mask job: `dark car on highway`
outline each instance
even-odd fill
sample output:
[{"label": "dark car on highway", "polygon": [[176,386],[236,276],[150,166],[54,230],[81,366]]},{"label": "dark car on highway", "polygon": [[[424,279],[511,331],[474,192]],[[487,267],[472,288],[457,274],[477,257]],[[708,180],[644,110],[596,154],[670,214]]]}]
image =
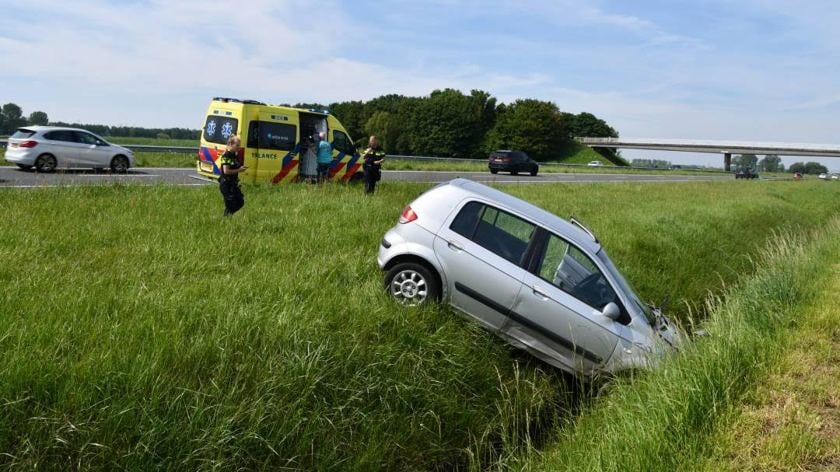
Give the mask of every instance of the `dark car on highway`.
[{"label": "dark car on highway", "polygon": [[759,176],[754,170],[750,169],[743,169],[738,171],[735,175],[736,180],[737,179],[757,179]]},{"label": "dark car on highway", "polygon": [[517,175],[520,172],[526,172],[533,176],[537,175],[539,168],[539,164],[528,156],[525,152],[521,151],[503,150],[494,151],[489,157],[488,164],[489,169],[492,174],[496,174],[500,171],[505,172],[509,172],[513,175]]}]

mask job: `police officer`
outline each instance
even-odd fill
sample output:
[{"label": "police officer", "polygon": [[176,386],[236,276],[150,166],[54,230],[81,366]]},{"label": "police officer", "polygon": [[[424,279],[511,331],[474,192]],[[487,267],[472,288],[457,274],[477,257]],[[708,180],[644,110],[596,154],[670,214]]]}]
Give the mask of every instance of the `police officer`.
[{"label": "police officer", "polygon": [[385,151],[380,147],[377,136],[370,136],[368,147],[364,150],[363,155],[364,162],[363,165],[363,171],[365,186],[365,193],[370,194],[374,193],[376,182],[381,179],[381,164],[385,158]]},{"label": "police officer", "polygon": [[241,143],[240,139],[237,135],[232,135],[228,138],[226,150],[220,158],[220,166],[221,174],[219,179],[220,191],[223,197],[225,205],[224,216],[229,216],[241,209],[244,205],[244,197],[239,186],[239,179],[238,174],[245,171],[248,167],[239,165],[238,154]]}]

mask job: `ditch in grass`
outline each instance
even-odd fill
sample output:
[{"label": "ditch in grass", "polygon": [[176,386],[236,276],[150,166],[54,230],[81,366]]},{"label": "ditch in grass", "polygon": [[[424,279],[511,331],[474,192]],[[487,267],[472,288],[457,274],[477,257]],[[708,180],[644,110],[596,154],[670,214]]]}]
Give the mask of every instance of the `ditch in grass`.
[{"label": "ditch in grass", "polygon": [[[445,469],[502,464],[529,446],[539,447],[554,426],[572,421],[590,394],[552,369],[514,350],[443,305],[408,310],[391,302],[382,292],[382,276],[374,265],[377,244],[403,207],[428,186],[384,183],[371,198],[353,186],[245,186],[246,206],[236,217],[225,219],[216,187],[193,188],[110,186],[1,191],[11,224],[0,226],[0,350],[0,464],[21,468],[45,463],[54,468],[166,468]],[[597,232],[615,260],[646,299],[657,301],[671,295],[671,312],[685,320],[708,294],[752,271],[766,244],[780,230],[802,232],[821,225],[840,205],[832,188],[816,184],[733,185],[709,184],[508,186],[506,190],[564,216],[575,213]]]}]

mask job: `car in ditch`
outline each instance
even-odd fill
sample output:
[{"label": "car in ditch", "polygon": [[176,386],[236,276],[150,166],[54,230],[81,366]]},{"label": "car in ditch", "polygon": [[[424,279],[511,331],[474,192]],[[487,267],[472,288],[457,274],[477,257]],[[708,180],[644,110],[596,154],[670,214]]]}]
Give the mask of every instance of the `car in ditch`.
[{"label": "car in ditch", "polygon": [[384,285],[391,297],[404,305],[419,305],[439,300],[444,301],[513,345],[562,370],[586,376],[648,366],[679,343],[683,336],[679,328],[660,312],[644,303],[614,264],[592,231],[574,219],[567,221],[536,206],[493,188],[467,179],[456,179],[432,188],[405,207],[397,224],[382,237],[377,260],[380,269],[385,272]]}]

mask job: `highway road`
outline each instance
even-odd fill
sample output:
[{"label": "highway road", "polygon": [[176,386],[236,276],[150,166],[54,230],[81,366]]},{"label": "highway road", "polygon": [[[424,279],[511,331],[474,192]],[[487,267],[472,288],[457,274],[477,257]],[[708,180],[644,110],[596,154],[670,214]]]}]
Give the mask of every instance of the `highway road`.
[{"label": "highway road", "polygon": [[[197,175],[193,168],[135,168],[124,174],[113,174],[109,172],[96,172],[92,170],[60,170],[51,174],[42,174],[31,171],[24,171],[12,166],[0,166],[0,188],[24,188],[108,184],[118,183],[147,185],[160,184],[186,186],[199,186],[214,183]],[[427,183],[435,183],[462,177],[481,182],[505,184],[511,183],[520,184],[546,183],[639,182],[680,182],[722,180],[730,180],[734,178],[730,175],[710,176],[654,174],[623,174],[611,173],[607,174],[585,173],[542,173],[534,177],[527,175],[512,176],[505,174],[492,175],[488,172],[394,171],[385,170],[383,174],[383,182],[396,181]]]}]

